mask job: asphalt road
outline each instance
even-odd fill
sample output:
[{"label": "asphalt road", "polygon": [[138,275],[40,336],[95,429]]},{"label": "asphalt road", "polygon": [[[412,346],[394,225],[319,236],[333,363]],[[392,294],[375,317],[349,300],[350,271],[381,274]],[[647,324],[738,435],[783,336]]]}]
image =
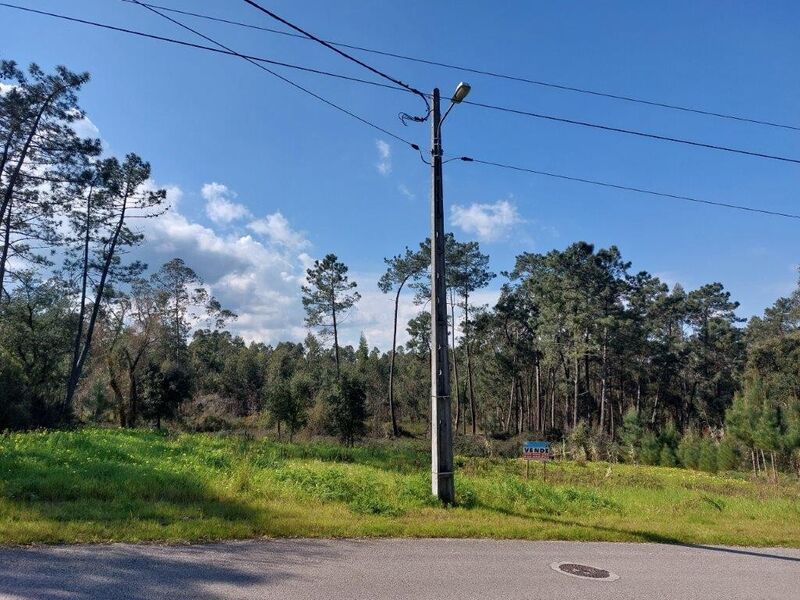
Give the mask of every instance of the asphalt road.
[{"label": "asphalt road", "polygon": [[[373,600],[410,598],[443,600],[494,599],[614,600],[637,599],[723,600],[800,599],[800,550],[759,549],[642,544],[455,540],[262,540],[187,546],[132,545],[89,545],[50,547],[0,548],[0,598],[7,599],[202,599]],[[550,565],[564,562],[580,563],[610,571],[620,578],[614,581],[585,580],[558,573]]]}]

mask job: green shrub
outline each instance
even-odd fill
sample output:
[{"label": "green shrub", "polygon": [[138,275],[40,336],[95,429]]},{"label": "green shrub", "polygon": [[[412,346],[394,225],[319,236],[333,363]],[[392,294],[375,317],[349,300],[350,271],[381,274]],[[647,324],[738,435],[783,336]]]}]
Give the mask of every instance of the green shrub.
[{"label": "green shrub", "polygon": [[718,469],[717,454],[717,447],[715,442],[709,438],[705,438],[701,441],[700,448],[700,452],[698,462],[698,469],[712,473],[716,473]]},{"label": "green shrub", "polygon": [[640,455],[640,459],[643,464],[650,465],[658,465],[660,461],[660,454],[661,448],[658,440],[655,434],[651,432],[646,432],[642,437]]},{"label": "green shrub", "polygon": [[661,449],[659,456],[659,465],[663,467],[674,467],[678,465],[676,454],[672,447],[668,445],[664,445]]},{"label": "green shrub", "polygon": [[489,457],[492,453],[492,446],[483,438],[476,436],[456,435],[453,440],[454,444],[454,453],[459,456],[478,457]]},{"label": "green shrub", "polygon": [[721,442],[717,450],[717,466],[720,471],[728,471],[736,469],[739,466],[740,458],[736,444],[728,435]]},{"label": "green shrub", "polygon": [[626,412],[623,418],[622,428],[620,437],[625,451],[626,461],[634,463],[640,460],[640,453],[643,431],[640,414],[635,408],[631,407]]},{"label": "green shrub", "polygon": [[682,465],[687,468],[697,469],[699,460],[700,450],[700,438],[692,431],[688,431],[681,440],[678,447],[678,456]]},{"label": "green shrub", "polygon": [[328,424],[329,432],[337,436],[346,446],[352,446],[355,440],[363,436],[366,432],[365,420],[367,416],[366,395],[363,383],[359,377],[345,372],[324,392],[324,400],[328,407]]},{"label": "green shrub", "polygon": [[587,450],[589,443],[590,433],[585,422],[581,421],[573,428],[568,437],[567,444],[571,455],[576,462],[585,462],[587,458]]}]

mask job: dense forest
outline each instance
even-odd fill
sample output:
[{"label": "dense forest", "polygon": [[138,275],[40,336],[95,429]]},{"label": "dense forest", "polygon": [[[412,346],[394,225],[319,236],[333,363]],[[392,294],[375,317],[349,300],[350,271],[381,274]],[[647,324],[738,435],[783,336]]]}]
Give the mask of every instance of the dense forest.
[{"label": "dense forest", "polygon": [[[408,343],[380,351],[362,338],[357,348],[339,343],[339,324],[361,299],[345,265],[331,253],[309,268],[301,293],[309,334],[303,342],[247,343],[226,329],[237,317],[211,296],[199,276],[179,257],[153,269],[131,257],[143,238],[136,221],[159,218],[167,208],[165,191],[151,188],[149,163],[133,153],[121,158],[104,155],[100,140],[79,138],[73,125],[84,117],[78,95],[90,76],[60,67],[51,73],[0,62],[0,335],[0,431],[97,423],[123,427],[162,426],[208,431],[259,427],[291,440],[295,435],[335,435],[348,444],[363,436],[423,435],[427,431],[430,395],[429,241],[423,241],[388,259],[378,286],[386,295],[386,312],[394,315],[394,340],[399,328],[408,331]],[[498,440],[540,437],[559,442],[574,458],[628,461],[706,469],[748,469],[760,474],[800,468],[800,288],[746,323],[736,315],[737,303],[717,281],[692,290],[669,286],[651,274],[633,269],[616,247],[598,248],[582,241],[547,253],[521,253],[507,272],[494,274],[478,243],[448,234],[446,248],[454,422],[457,442],[476,450]],[[475,305],[476,292],[499,280],[503,285],[496,306]],[[399,306],[412,293],[420,314],[407,323],[398,323]]]}]

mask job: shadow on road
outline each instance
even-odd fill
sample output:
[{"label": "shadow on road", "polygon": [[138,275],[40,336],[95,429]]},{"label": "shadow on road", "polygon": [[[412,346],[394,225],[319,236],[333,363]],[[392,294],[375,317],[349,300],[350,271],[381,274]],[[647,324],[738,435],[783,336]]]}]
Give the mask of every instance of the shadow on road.
[{"label": "shadow on road", "polygon": [[297,576],[298,569],[291,566],[304,561],[334,558],[337,554],[332,545],[322,542],[294,540],[290,543],[255,541],[195,546],[109,545],[0,549],[0,597],[51,600],[67,598],[137,599],[160,598],[179,599],[228,597],[231,593],[241,598],[249,586],[258,586],[259,591]]},{"label": "shadow on road", "polygon": [[590,530],[626,534],[634,537],[641,541],[679,546],[694,549],[765,558],[800,563],[800,558],[747,549],[740,549],[729,547],[709,545],[685,542],[679,539],[654,532],[643,530],[627,529],[581,523],[577,521],[550,517],[545,515],[531,515],[499,507],[482,504],[483,508],[520,518],[556,524],[573,526]]}]

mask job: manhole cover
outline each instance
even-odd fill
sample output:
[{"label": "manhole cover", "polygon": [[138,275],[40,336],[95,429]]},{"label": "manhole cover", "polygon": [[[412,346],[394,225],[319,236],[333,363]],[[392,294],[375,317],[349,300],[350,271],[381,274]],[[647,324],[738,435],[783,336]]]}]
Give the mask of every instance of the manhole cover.
[{"label": "manhole cover", "polygon": [[619,576],[607,570],[581,564],[565,562],[559,563],[552,563],[551,568],[556,571],[563,574],[584,579],[612,581],[618,579]]}]

